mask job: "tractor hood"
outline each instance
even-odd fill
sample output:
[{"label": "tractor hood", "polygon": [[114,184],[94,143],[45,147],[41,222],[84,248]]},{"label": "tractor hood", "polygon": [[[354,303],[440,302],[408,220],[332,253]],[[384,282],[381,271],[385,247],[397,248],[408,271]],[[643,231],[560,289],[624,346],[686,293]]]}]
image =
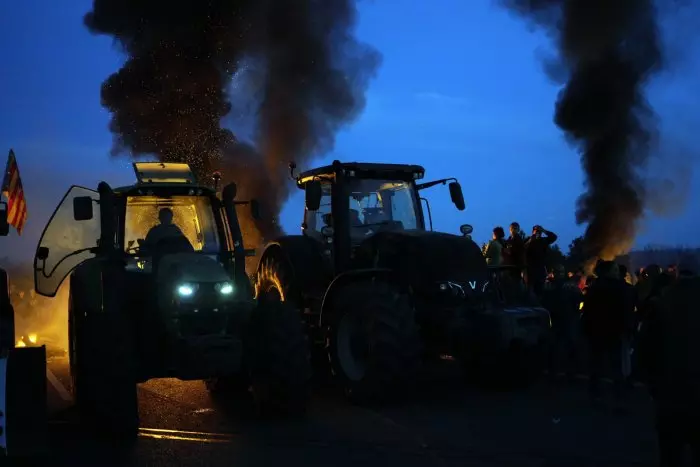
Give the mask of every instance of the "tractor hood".
[{"label": "tractor hood", "polygon": [[488,268],[480,249],[474,241],[465,237],[444,233],[414,230],[398,231],[378,232],[360,244],[355,255],[358,266],[371,267],[385,267],[393,269],[415,284],[419,283],[449,281],[465,284],[470,284],[470,288],[477,290],[488,280]]}]

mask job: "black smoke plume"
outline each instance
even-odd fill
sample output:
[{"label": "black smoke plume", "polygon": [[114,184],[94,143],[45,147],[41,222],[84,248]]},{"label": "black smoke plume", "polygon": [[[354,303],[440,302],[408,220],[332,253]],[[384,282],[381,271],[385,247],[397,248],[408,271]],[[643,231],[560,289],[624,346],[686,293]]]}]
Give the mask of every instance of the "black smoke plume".
[{"label": "black smoke plume", "polygon": [[[364,92],[379,63],[379,53],[357,41],[353,35],[357,13],[354,0],[186,0],[173,2],[164,0],[94,0],[92,9],[83,20],[91,33],[111,36],[127,55],[126,64],[103,83],[101,94],[102,103],[112,114],[110,129],[114,136],[113,155],[156,155],[161,161],[189,162],[202,180],[208,180],[213,170],[222,169],[228,179],[238,183],[242,195],[258,196],[267,220],[253,227],[264,238],[280,231],[274,220],[290,191],[286,166],[292,159],[301,166],[315,156],[332,149],[337,130],[354,119],[364,107]],[[222,118],[234,111],[227,91],[232,80],[246,61],[259,64],[264,78],[256,116],[255,146],[241,144],[231,131],[222,126]]]},{"label": "black smoke plume", "polygon": [[576,215],[578,224],[587,224],[584,238],[587,257],[591,260],[598,258],[611,259],[630,248],[645,210],[645,183],[643,174],[656,134],[656,118],[643,93],[645,85],[653,74],[662,68],[662,52],[659,42],[656,10],[653,0],[502,0],[507,7],[547,28],[556,40],[559,63],[568,73],[568,81],[559,94],[555,112],[555,122],[579,148],[586,179],[586,191],[578,198]]}]

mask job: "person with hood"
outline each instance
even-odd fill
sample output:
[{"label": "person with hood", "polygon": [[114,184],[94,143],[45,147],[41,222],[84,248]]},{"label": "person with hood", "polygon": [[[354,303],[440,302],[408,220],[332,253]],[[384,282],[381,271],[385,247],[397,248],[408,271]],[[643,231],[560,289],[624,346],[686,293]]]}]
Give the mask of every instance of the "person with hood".
[{"label": "person with hood", "polygon": [[487,264],[491,266],[501,266],[503,258],[502,254],[505,243],[505,238],[504,228],[498,226],[493,229],[492,239],[488,243],[484,251],[484,255],[486,259]]},{"label": "person with hood", "polygon": [[541,295],[547,276],[547,269],[546,265],[547,259],[547,254],[550,247],[558,239],[557,235],[551,232],[538,225],[534,225],[532,235],[526,240],[524,244],[527,284],[539,298]]},{"label": "person with hood", "polygon": [[581,321],[582,329],[588,343],[590,371],[589,392],[594,401],[600,401],[602,397],[600,384],[605,372],[609,372],[614,381],[615,387],[615,394],[619,402],[623,395],[624,383],[621,362],[622,343],[625,332],[625,311],[627,304],[628,294],[623,282],[619,278],[619,271],[616,263],[609,261],[599,261],[595,269],[596,280],[592,282],[584,296]]},{"label": "person with hood", "polygon": [[657,434],[661,467],[682,466],[685,446],[690,444],[694,465],[700,465],[700,357],[700,338],[700,311],[697,304],[697,292],[700,287],[700,278],[684,270],[677,280],[668,282],[651,300],[648,314],[640,330],[639,343],[639,358],[646,378],[647,386],[654,402]]}]

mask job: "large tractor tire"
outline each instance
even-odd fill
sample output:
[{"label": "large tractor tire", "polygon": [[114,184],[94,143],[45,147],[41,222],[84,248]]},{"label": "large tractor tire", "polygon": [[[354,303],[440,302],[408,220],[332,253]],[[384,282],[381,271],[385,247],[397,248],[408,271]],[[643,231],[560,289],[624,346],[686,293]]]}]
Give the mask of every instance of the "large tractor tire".
[{"label": "large tractor tire", "polygon": [[[267,252],[261,260],[258,270],[255,276],[255,289],[258,300],[264,303],[282,301],[296,310],[309,343],[309,350],[316,378],[320,378],[318,382],[328,382],[331,372],[325,350],[321,344],[323,335],[318,328],[318,314],[305,314],[301,304],[301,287],[289,261],[285,258],[280,249],[274,249]],[[310,263],[300,263],[295,266],[303,270],[296,270],[297,273],[306,273]]]},{"label": "large tractor tire", "polygon": [[246,335],[245,350],[246,367],[249,371],[251,391],[260,414],[265,416],[274,415],[294,416],[305,413],[308,401],[311,368],[307,341],[297,311],[283,302],[260,302],[251,315]]},{"label": "large tractor tire", "polygon": [[387,402],[405,396],[414,385],[422,357],[422,343],[415,318],[415,311],[409,296],[391,285],[381,281],[355,283],[345,286],[333,300],[333,306],[327,330],[326,347],[333,374],[339,381],[349,399],[356,403],[366,403]]},{"label": "large tractor tire", "polygon": [[82,422],[97,434],[102,433],[128,440],[137,437],[139,424],[138,405],[134,364],[134,348],[133,334],[128,317],[121,308],[118,294],[122,287],[112,281],[119,280],[119,271],[110,271],[96,263],[81,266],[70,279],[69,305],[69,352],[73,394]]},{"label": "large tractor tire", "polygon": [[290,264],[282,255],[281,251],[275,250],[266,254],[262,259],[255,276],[255,293],[257,298],[262,302],[277,302],[281,301],[288,302],[289,305],[298,308],[299,293],[297,285],[294,282],[294,275]]}]

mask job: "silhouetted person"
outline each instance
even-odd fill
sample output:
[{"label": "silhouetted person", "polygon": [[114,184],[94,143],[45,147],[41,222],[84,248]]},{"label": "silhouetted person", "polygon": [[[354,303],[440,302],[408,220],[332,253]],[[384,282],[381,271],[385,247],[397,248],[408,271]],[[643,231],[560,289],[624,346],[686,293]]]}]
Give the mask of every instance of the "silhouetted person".
[{"label": "silhouetted person", "polygon": [[542,304],[550,313],[552,324],[552,343],[550,355],[550,370],[553,375],[564,372],[570,380],[575,376],[581,362],[578,345],[580,332],[580,314],[579,307],[583,297],[581,292],[575,280],[566,276],[564,266],[558,265],[553,268],[553,276],[547,283],[542,298]]},{"label": "silhouetted person", "polygon": [[582,327],[588,342],[590,353],[590,394],[594,400],[598,400],[602,397],[600,383],[604,373],[609,372],[615,383],[615,392],[618,400],[622,398],[624,381],[621,364],[622,342],[625,332],[625,308],[627,304],[627,289],[619,278],[619,271],[617,265],[611,261],[603,261],[598,263],[595,272],[597,278],[588,288],[583,300]]},{"label": "silhouetted person", "polygon": [[545,229],[538,225],[533,227],[532,235],[528,238],[524,244],[525,254],[525,261],[527,284],[537,296],[541,295],[547,276],[546,261],[549,248],[558,238],[556,234]]},{"label": "silhouetted person", "polygon": [[690,445],[695,465],[700,465],[700,358],[700,338],[700,316],[697,305],[697,296],[700,285],[700,278],[682,275],[676,281],[668,281],[663,289],[650,300],[649,312],[640,330],[640,361],[645,372],[649,390],[654,401],[661,467],[681,466],[685,446]]},{"label": "silhouetted person", "polygon": [[173,223],[173,211],[168,208],[163,208],[159,210],[158,217],[160,223],[151,228],[147,234],[141,247],[144,250],[151,255],[161,242],[170,240],[177,241],[185,240],[189,243],[185,236],[179,227]]},{"label": "silhouetted person", "polygon": [[502,227],[499,226],[494,228],[492,238],[486,246],[484,253],[485,258],[488,265],[499,266],[503,263],[503,249],[505,246],[505,233]]},{"label": "silhouetted person", "polygon": [[624,288],[626,296],[625,304],[623,309],[625,322],[624,333],[622,337],[621,350],[621,365],[623,377],[629,381],[632,372],[631,349],[637,326],[635,308],[637,304],[636,293],[636,289],[627,281],[628,271],[627,267],[623,265],[618,265],[619,276]]},{"label": "silhouetted person", "polygon": [[505,247],[502,254],[503,258],[503,264],[513,267],[512,273],[515,278],[520,279],[525,263],[524,237],[517,222],[510,223],[509,229],[510,235],[505,243]]}]

